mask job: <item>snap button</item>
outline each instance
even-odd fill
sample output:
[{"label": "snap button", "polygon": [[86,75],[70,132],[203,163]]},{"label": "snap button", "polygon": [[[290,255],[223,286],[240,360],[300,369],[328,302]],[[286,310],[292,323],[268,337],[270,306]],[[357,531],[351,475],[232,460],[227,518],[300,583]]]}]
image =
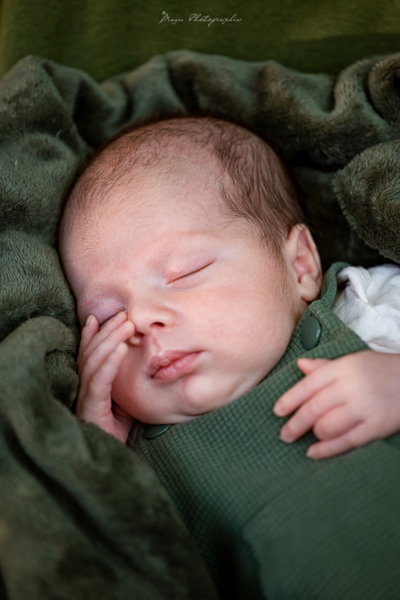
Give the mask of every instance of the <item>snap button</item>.
[{"label": "snap button", "polygon": [[161,425],[148,425],[145,430],[144,435],[145,439],[147,440],[151,440],[156,438],[160,436],[168,430],[171,426],[171,424],[167,424],[165,425],[159,424]]},{"label": "snap button", "polygon": [[315,316],[312,315],[306,318],[302,326],[301,335],[301,342],[303,346],[306,350],[310,350],[318,345],[321,335],[322,328],[320,323]]}]

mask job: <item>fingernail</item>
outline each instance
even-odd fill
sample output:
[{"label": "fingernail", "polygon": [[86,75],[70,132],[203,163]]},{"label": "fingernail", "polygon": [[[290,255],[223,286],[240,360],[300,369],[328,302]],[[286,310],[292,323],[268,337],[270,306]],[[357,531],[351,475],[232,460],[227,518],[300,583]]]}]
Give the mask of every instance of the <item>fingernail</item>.
[{"label": "fingernail", "polygon": [[282,429],[280,433],[280,439],[286,443],[291,443],[289,442],[293,441],[293,434],[287,429]]},{"label": "fingernail", "polygon": [[92,315],[89,315],[86,321],[85,326],[86,327],[90,325],[92,317]]},{"label": "fingernail", "polygon": [[309,459],[310,458],[314,459],[318,457],[318,452],[315,448],[311,447],[307,450],[306,455]]},{"label": "fingernail", "polygon": [[315,360],[307,357],[303,357],[298,359],[297,360],[297,364],[300,363],[304,362],[302,361],[308,362],[312,362]]},{"label": "fingernail", "polygon": [[274,414],[278,416],[283,416],[285,411],[283,403],[279,403],[279,402],[274,406],[273,410]]},{"label": "fingernail", "polygon": [[125,312],[121,312],[119,313],[115,316],[113,317],[113,321],[117,322],[122,320],[124,317],[126,313]]},{"label": "fingernail", "polygon": [[137,346],[140,345],[141,340],[141,336],[140,334],[136,334],[129,338],[129,342],[133,345]]}]

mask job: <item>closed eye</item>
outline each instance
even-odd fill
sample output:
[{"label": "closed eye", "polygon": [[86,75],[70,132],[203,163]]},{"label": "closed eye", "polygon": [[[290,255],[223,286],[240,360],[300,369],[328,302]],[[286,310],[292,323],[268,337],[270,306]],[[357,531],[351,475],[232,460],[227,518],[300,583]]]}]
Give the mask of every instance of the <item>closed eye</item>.
[{"label": "closed eye", "polygon": [[189,277],[198,273],[202,271],[206,268],[212,264],[212,262],[209,263],[195,270],[185,274],[173,280],[173,282],[175,282],[185,278]]}]

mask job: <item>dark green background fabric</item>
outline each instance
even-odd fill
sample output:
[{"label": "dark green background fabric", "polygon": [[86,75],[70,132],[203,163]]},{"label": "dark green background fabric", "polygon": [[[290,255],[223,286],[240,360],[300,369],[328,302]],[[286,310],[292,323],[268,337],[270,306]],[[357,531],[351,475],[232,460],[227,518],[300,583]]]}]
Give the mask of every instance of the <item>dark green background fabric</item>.
[{"label": "dark green background fabric", "polygon": [[[393,53],[399,49],[399,2],[394,0],[253,0],[246,2],[235,0],[208,0],[198,1],[156,0],[145,2],[130,0],[0,0],[0,76],[28,53],[35,54],[71,66],[85,70],[98,80],[138,66],[156,54],[182,48],[209,54],[220,54],[249,61],[275,60],[289,67],[309,72],[323,72],[335,74],[354,61],[372,55]],[[237,15],[241,22],[221,23],[189,22],[191,13],[222,19]],[[173,19],[181,18],[183,22],[159,24],[164,10]]]}]

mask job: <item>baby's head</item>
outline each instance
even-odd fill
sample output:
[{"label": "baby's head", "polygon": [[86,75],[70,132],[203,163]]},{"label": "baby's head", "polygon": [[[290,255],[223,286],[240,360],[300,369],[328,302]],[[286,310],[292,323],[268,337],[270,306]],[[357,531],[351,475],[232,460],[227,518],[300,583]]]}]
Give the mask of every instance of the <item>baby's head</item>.
[{"label": "baby's head", "polygon": [[101,325],[118,312],[125,310],[135,326],[136,333],[112,387],[113,400],[137,419],[149,423],[176,423],[191,419],[227,404],[256,386],[278,362],[284,353],[297,322],[307,306],[318,295],[322,277],[318,252],[303,219],[295,190],[279,158],[265,142],[252,133],[234,124],[206,117],[187,117],[156,122],[122,132],[96,153],[80,175],[68,200],[61,224],[59,246],[65,273],[77,300],[78,314],[81,326],[92,313]]}]

